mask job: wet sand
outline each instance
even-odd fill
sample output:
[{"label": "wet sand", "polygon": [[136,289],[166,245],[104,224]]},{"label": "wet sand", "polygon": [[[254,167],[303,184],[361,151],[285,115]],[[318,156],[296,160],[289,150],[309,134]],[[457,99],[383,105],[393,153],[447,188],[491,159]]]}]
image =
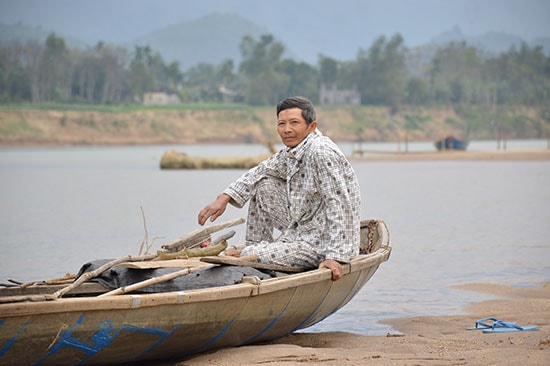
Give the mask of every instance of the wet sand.
[{"label": "wet sand", "polygon": [[[465,315],[455,315],[431,317],[417,317],[386,320],[396,331],[384,336],[366,336],[342,332],[308,333],[293,334],[270,344],[247,346],[220,350],[180,362],[178,366],[235,365],[394,365],[400,366],[414,365],[550,365],[550,284],[537,288],[515,288],[491,284],[469,284],[455,287],[462,290],[494,294],[495,299],[474,304],[464,309]],[[513,321],[522,326],[537,325],[540,330],[497,334],[487,334],[466,329],[475,325],[475,321],[485,317],[495,317],[505,321]]]}]

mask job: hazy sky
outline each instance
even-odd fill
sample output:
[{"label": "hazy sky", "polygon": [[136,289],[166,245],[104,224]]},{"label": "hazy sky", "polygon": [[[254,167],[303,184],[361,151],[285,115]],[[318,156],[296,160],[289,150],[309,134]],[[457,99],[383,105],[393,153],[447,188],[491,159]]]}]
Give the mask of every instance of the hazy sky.
[{"label": "hazy sky", "polygon": [[[322,29],[334,29],[334,39],[328,40],[335,44],[350,45],[349,49],[355,51],[359,47],[366,47],[380,35],[402,34],[408,46],[413,46],[425,43],[443,32],[458,26],[465,35],[477,35],[490,31],[499,31],[517,35],[528,41],[541,36],[550,37],[550,0],[0,0],[0,22],[7,24],[21,23],[34,26],[38,25],[63,35],[82,39],[94,43],[100,40],[124,43],[163,27],[198,18],[211,12],[236,13],[266,28],[278,38],[304,37],[312,42],[320,42],[316,37]],[[360,34],[362,44],[353,44]]]}]

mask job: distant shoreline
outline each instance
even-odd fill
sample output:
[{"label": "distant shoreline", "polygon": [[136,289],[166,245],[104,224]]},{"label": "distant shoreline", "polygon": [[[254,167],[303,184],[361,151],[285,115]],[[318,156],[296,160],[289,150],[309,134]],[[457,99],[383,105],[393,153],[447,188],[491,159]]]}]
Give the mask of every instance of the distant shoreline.
[{"label": "distant shoreline", "polygon": [[526,161],[550,160],[550,149],[540,149],[538,150],[512,150],[490,151],[447,151],[425,152],[389,153],[384,153],[361,156],[356,156],[348,157],[352,161],[440,161],[438,160],[447,161],[476,160],[481,161],[517,161],[528,160]]},{"label": "distant shoreline", "polygon": [[[461,151],[457,150],[435,151],[411,151],[407,152],[375,151],[367,151],[365,155],[348,155],[349,161],[457,161],[539,161],[550,160],[550,148],[547,149],[513,150]],[[95,146],[100,147],[123,146],[143,146],[160,145],[156,142],[152,143],[147,142],[145,143],[136,142],[130,143],[92,143],[74,144],[54,142],[51,141],[47,142],[42,141],[38,143],[29,141],[24,143],[10,143],[0,142],[0,149],[9,148],[42,148],[65,147],[74,147]],[[174,145],[173,143],[166,143],[167,146]]]}]

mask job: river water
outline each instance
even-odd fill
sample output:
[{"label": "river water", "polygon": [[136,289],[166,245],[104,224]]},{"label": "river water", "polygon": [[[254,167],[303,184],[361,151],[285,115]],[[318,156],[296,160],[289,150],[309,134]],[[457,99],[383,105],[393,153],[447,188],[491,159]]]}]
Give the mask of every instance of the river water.
[{"label": "river water", "polygon": [[[393,250],[390,260],[382,264],[376,274],[350,303],[327,319],[306,331],[348,331],[369,335],[382,335],[391,329],[376,322],[380,319],[421,315],[459,314],[466,304],[488,299],[488,295],[453,289],[452,285],[487,282],[522,287],[537,286],[550,279],[550,161],[446,161],[370,162],[353,160],[353,165],[358,175],[363,196],[362,217],[384,219],[390,228]],[[237,156],[262,154],[267,149],[260,145],[195,145],[187,146],[73,147],[39,148],[0,148],[0,247],[0,283],[11,277],[21,281],[41,280],[76,272],[83,263],[97,258],[117,258],[128,254],[137,255],[147,229],[149,243],[153,249],[198,228],[196,217],[199,210],[213,199],[230,182],[242,174],[243,170],[160,170],[159,163],[163,152],[172,148],[197,156]],[[547,140],[508,141],[507,149],[547,148]],[[379,143],[361,147],[374,150],[404,150],[402,145]],[[495,141],[472,142],[468,150],[495,150]],[[220,221],[246,216],[246,211],[229,207]],[[431,143],[409,143],[409,151],[434,150]],[[240,225],[230,243],[235,244],[244,239],[244,226]],[[342,150],[349,155],[355,146],[342,143]]]}]

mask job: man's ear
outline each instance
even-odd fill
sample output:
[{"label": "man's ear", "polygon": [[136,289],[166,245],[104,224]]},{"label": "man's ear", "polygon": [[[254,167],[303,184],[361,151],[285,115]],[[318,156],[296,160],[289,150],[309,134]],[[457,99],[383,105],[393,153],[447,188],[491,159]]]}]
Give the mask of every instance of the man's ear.
[{"label": "man's ear", "polygon": [[308,130],[310,133],[314,131],[317,127],[317,121],[312,121],[308,126]]}]

